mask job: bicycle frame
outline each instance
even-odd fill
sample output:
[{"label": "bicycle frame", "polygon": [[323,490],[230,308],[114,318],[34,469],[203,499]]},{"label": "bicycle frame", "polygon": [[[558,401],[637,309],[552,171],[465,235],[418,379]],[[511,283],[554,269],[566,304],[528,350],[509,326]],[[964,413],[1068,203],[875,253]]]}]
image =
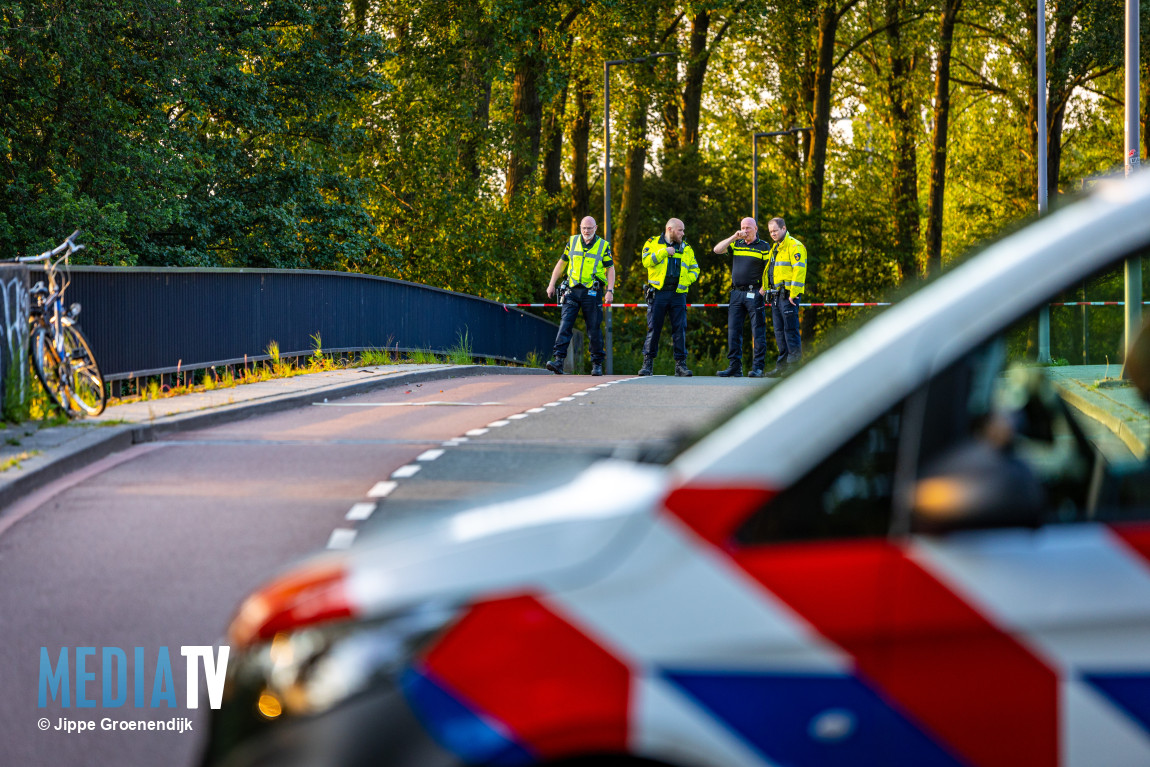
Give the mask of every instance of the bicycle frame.
[{"label": "bicycle frame", "polygon": [[76,303],[66,310],[62,297],[70,283],[67,271],[70,255],[84,247],[74,243],[78,230],[56,248],[37,256],[18,258],[23,263],[43,262],[45,279],[36,283],[31,292],[33,301],[29,314],[33,367],[52,400],[63,409],[68,416],[97,415],[103,411],[107,397],[105,384],[89,345],[75,322],[80,309]]},{"label": "bicycle frame", "polygon": [[[79,232],[77,231],[58,247],[52,250],[33,257],[26,257],[17,259],[24,262],[34,262],[43,261],[47,285],[47,296],[41,298],[37,295],[38,303],[33,309],[30,322],[44,325],[52,339],[50,347],[55,363],[60,364],[64,359],[64,335],[62,331],[63,326],[73,324],[75,319],[70,315],[65,315],[63,305],[63,295],[70,282],[59,267],[62,263],[66,269],[71,253],[83,249],[84,245],[76,245],[72,240]],[[65,379],[65,385],[71,387],[71,382]],[[54,262],[53,257],[62,253]]]}]

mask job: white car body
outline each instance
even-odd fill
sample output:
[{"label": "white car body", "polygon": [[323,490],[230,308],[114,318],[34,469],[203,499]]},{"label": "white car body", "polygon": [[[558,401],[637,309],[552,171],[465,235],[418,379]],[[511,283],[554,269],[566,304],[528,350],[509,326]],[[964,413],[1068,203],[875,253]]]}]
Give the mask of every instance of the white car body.
[{"label": "white car body", "polygon": [[909,534],[739,543],[736,530],[861,430],[997,332],[1085,276],[1150,244],[1150,174],[1130,183],[1116,183],[998,243],[867,323],[662,468],[610,460],[593,466],[571,484],[548,493],[395,528],[341,555],[351,613],[360,619],[399,614],[430,601],[464,606],[459,618],[411,661],[403,686],[408,703],[431,734],[462,762],[484,764],[544,763],[582,754],[630,754],[681,767],[817,765],[1141,766],[1150,764],[1150,517],[1120,525],[1086,522],[932,535]]}]

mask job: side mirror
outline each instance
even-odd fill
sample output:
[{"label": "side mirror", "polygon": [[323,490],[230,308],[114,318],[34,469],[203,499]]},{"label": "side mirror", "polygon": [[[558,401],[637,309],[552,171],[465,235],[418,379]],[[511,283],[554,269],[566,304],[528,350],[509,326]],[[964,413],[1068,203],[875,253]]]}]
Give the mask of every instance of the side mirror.
[{"label": "side mirror", "polygon": [[971,441],[957,447],[934,462],[914,485],[911,506],[911,527],[913,532],[936,534],[971,529],[1014,527],[1036,527],[1040,525],[1045,507],[1045,494],[1038,480],[1027,466],[983,442]]}]

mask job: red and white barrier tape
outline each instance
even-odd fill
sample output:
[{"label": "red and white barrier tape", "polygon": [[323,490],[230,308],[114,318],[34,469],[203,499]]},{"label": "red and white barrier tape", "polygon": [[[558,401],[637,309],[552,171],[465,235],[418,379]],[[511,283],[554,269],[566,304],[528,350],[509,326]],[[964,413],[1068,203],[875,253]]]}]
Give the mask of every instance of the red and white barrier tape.
[{"label": "red and white barrier tape", "polygon": [[[1053,306],[1065,306],[1069,307],[1080,306],[1125,306],[1125,301],[1108,301],[1104,302],[1096,301],[1084,301],[1080,302],[1053,302],[1048,305]],[[1150,301],[1143,301],[1142,305],[1150,305]]]},{"label": "red and white barrier tape", "polygon": [[[819,302],[815,303],[800,303],[799,305],[805,307],[863,307],[890,306],[890,303],[866,302],[849,303],[841,302]],[[559,307],[558,303],[506,303],[505,308],[530,308]],[[647,303],[613,303],[604,305],[604,308],[647,308]],[[689,308],[722,308],[730,306],[725,303],[692,303],[685,305]]]},{"label": "red and white barrier tape", "polygon": [[[891,306],[890,302],[815,302],[813,303],[799,303],[803,307],[830,307],[849,308]],[[1125,306],[1125,301],[1084,301],[1082,302],[1051,302],[1048,306],[1074,307],[1081,306]],[[555,308],[561,306],[556,303],[504,303],[504,308]],[[646,308],[649,304],[643,303],[613,303],[604,305],[604,308]],[[725,303],[689,303],[686,308],[724,308],[730,305]],[[1150,301],[1143,301],[1142,305],[1150,305]]]}]

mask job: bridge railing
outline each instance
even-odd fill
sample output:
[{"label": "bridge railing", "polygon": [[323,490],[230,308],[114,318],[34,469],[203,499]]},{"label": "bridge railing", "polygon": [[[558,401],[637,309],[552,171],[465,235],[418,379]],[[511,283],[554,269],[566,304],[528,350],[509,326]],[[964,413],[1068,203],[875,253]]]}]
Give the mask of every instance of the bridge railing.
[{"label": "bridge railing", "polygon": [[540,360],[549,358],[557,327],[554,323],[482,298],[388,278],[351,273],[267,269],[72,267],[66,300],[83,305],[79,321],[108,380],[114,381],[266,359],[269,343],[275,340],[283,358],[311,354],[318,333],[325,352],[340,353],[376,349],[404,352],[419,350],[443,353],[458,347],[466,336],[474,356],[508,362],[525,362],[532,353]]}]

